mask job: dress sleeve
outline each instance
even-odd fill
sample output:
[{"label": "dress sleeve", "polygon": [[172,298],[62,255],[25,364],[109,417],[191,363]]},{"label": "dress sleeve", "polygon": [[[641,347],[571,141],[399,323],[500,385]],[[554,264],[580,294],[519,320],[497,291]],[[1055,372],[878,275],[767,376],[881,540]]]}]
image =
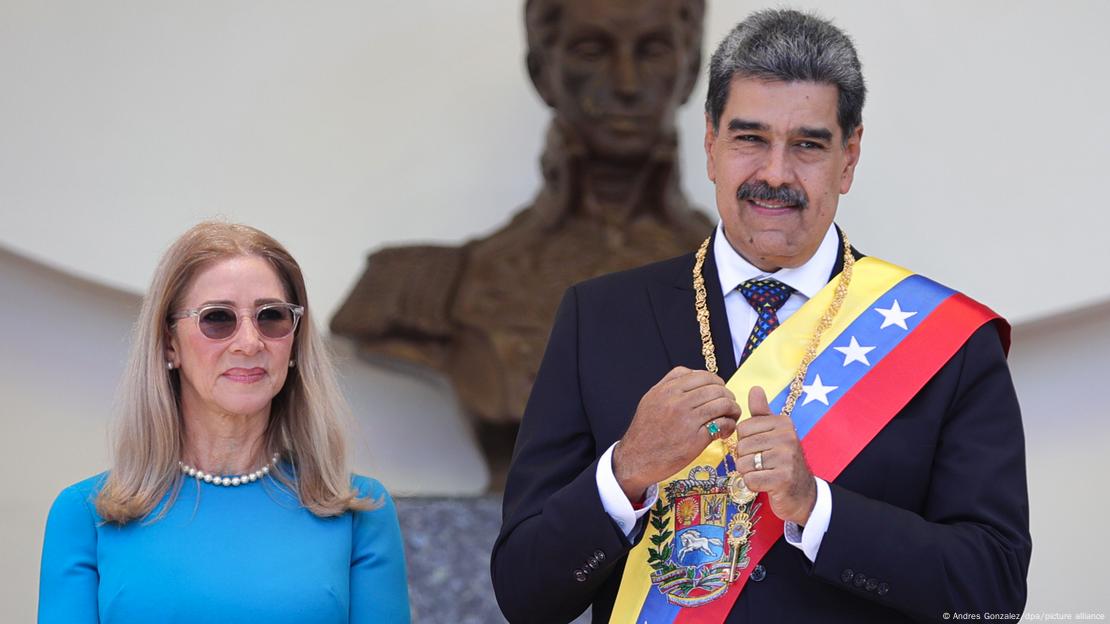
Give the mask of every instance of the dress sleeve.
[{"label": "dress sleeve", "polygon": [[97,623],[99,619],[97,597],[99,578],[97,556],[96,517],[91,508],[90,491],[79,484],[63,490],[52,505],[46,525],[40,572],[38,616],[38,624],[72,624]]},{"label": "dress sleeve", "polygon": [[410,623],[410,615],[403,543],[394,503],[385,488],[375,480],[356,477],[355,484],[362,495],[381,502],[380,508],[364,511],[354,512],[352,551],[350,578],[350,624],[364,624],[384,622],[395,623]]}]

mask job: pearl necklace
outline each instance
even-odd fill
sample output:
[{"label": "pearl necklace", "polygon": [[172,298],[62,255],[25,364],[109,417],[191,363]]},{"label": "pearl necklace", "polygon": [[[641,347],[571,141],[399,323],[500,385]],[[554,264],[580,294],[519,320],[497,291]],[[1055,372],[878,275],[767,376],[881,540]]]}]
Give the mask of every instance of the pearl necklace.
[{"label": "pearl necklace", "polygon": [[180,461],[178,463],[182,472],[188,476],[196,478],[198,481],[203,480],[204,482],[222,486],[237,486],[248,483],[254,482],[261,478],[270,472],[271,465],[276,464],[279,459],[279,454],[275,453],[267,464],[255,471],[247,474],[233,477],[214,475],[195,468]]}]

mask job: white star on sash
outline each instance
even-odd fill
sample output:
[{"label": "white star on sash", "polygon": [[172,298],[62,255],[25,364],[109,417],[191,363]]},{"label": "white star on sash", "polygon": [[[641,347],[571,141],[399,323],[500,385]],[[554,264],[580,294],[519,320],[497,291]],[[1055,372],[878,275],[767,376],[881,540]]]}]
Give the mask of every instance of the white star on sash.
[{"label": "white star on sash", "polygon": [[805,398],[803,402],[803,406],[815,401],[818,401],[829,407],[828,394],[838,388],[838,386],[824,386],[819,374],[817,374],[813,384],[807,385],[803,385],[803,390],[805,394]]},{"label": "white star on sash", "polygon": [[841,352],[845,357],[843,366],[846,366],[853,362],[859,362],[870,367],[870,363],[866,354],[875,349],[875,346],[861,346],[853,335],[849,345],[845,347],[834,347],[835,350]]},{"label": "white star on sash", "polygon": [[905,320],[916,315],[917,311],[909,312],[905,312],[901,309],[897,300],[895,300],[889,309],[874,308],[875,311],[880,313],[884,318],[880,328],[881,329],[894,325],[898,326],[904,330],[908,330]]}]

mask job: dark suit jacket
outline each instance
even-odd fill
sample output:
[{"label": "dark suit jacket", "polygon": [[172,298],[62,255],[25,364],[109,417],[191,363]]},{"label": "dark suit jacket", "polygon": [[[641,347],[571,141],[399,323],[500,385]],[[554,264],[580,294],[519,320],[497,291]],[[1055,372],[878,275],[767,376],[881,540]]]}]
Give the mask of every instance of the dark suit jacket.
[{"label": "dark suit jacket", "polygon": [[[1021,613],[1026,599],[1026,575],[1031,552],[1023,438],[1019,409],[997,328],[990,324],[980,328],[930,381],[830,485],[833,512],[816,561],[811,564],[800,550],[780,539],[761,562],[767,574],[760,582],[749,581],[731,612],[728,622],[852,622],[942,621],[943,612]],[[563,298],[520,430],[505,491],[502,529],[490,562],[498,604],[511,622],[567,622],[592,604],[594,622],[608,622],[630,544],[602,507],[595,480],[596,463],[601,454],[624,434],[644,393],[676,365],[703,370],[691,277],[693,254],[599,278],[571,287]],[[713,335],[721,376],[727,380],[736,369],[725,308],[711,251],[704,266]]]}]

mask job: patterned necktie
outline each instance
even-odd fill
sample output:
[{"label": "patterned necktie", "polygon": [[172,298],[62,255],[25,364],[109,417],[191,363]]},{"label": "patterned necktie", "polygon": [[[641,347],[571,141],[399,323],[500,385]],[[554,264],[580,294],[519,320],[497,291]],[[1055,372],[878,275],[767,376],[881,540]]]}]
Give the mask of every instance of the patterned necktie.
[{"label": "patterned necktie", "polygon": [[738,289],[752,307],[757,312],[758,317],[741,355],[740,364],[744,362],[752,352],[779,324],[777,312],[789,298],[794,291],[791,287],[772,279],[751,279],[741,284]]}]

